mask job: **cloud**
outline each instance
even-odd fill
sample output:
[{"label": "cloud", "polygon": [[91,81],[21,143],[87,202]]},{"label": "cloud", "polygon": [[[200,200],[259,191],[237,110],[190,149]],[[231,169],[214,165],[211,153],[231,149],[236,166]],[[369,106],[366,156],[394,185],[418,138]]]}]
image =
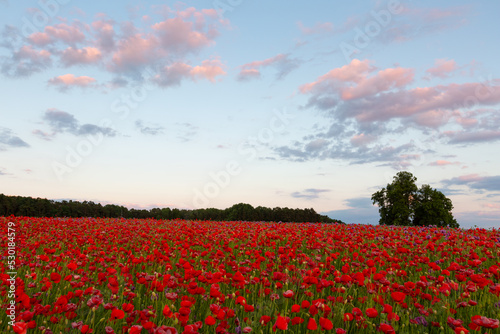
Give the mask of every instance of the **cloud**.
[{"label": "cloud", "polygon": [[94,43],[97,47],[97,48],[102,50],[106,52],[110,52],[115,49],[116,43],[116,33],[114,27],[115,22],[113,20],[105,19],[100,19],[102,20],[97,20],[91,23],[91,26],[95,33],[96,37]]},{"label": "cloud", "polygon": [[49,25],[45,27],[43,32],[38,32],[34,33],[27,38],[33,44],[39,46],[44,46],[61,42],[67,45],[74,45],[83,42],[86,38],[84,31],[88,28],[84,24],[80,24],[79,21],[75,21],[71,26],[65,23],[56,24],[51,26]]},{"label": "cloud", "polygon": [[439,160],[431,162],[427,165],[432,166],[439,166],[456,165],[460,165],[460,162],[452,162],[445,160]]},{"label": "cloud", "polygon": [[389,166],[395,169],[402,169],[411,165],[411,162],[420,159],[420,155],[412,152],[419,149],[411,142],[397,146],[378,144],[369,147],[365,146],[356,147],[348,144],[350,143],[336,138],[319,141],[315,139],[311,141],[297,142],[293,145],[275,147],[273,152],[282,158],[293,161],[302,162],[312,160],[324,160],[328,159],[335,160],[346,160],[352,165],[360,164],[377,163],[381,166]]},{"label": "cloud", "polygon": [[65,91],[71,88],[76,87],[85,88],[92,87],[96,83],[96,79],[88,76],[78,76],[78,77],[73,74],[67,74],[59,76],[53,78],[48,81],[48,84],[57,87],[61,91]]},{"label": "cloud", "polygon": [[465,144],[487,142],[491,142],[500,140],[500,131],[488,130],[482,130],[477,132],[457,131],[445,131],[442,136],[449,138],[448,144]]},{"label": "cloud", "polygon": [[[20,32],[18,28],[10,26],[4,26],[1,45],[7,49],[7,53],[0,57],[0,68],[3,74],[10,77],[27,77],[45,70],[51,66],[54,59],[63,67],[83,65],[107,71],[118,76],[127,76],[135,80],[143,80],[143,74],[161,65],[185,64],[189,63],[188,57],[197,55],[203,50],[214,45],[220,29],[224,24],[218,17],[214,9],[197,9],[193,7],[182,9],[180,5],[173,9],[166,7],[166,17],[155,24],[145,22],[137,27],[133,21],[115,22],[102,13],[96,15],[96,19],[88,24],[77,20],[69,21],[60,17],[53,18],[60,23],[45,26],[43,31],[36,32],[24,39],[20,38]],[[214,81],[216,77],[225,73],[221,66],[214,59],[200,60],[201,64],[193,68],[192,77],[196,79],[201,78]]]},{"label": "cloud", "polygon": [[188,79],[196,82],[199,79],[205,79],[214,82],[217,76],[225,75],[226,73],[221,62],[217,59],[213,60],[206,60],[201,63],[203,64],[193,67],[185,63],[178,62],[164,67],[153,77],[152,81],[162,87],[179,86],[183,80]]},{"label": "cloud", "polygon": [[492,191],[496,192],[500,191],[500,175],[494,176],[481,176],[477,174],[469,174],[440,181],[446,186],[466,186],[471,189],[482,191]]},{"label": "cloud", "polygon": [[33,46],[25,45],[14,51],[10,57],[6,56],[2,56],[0,59],[2,61],[1,68],[1,72],[8,77],[28,77],[36,73],[44,71],[52,65],[51,53],[47,50],[36,50]]},{"label": "cloud", "polygon": [[327,189],[320,189],[310,188],[299,192],[299,191],[291,193],[291,196],[295,198],[303,198],[307,200],[310,200],[319,198],[320,194],[331,191]]},{"label": "cloud", "polygon": [[164,132],[164,128],[160,126],[148,126],[144,125],[143,121],[139,120],[138,119],[135,123],[136,128],[143,134],[150,135],[156,135],[163,134]]},{"label": "cloud", "polygon": [[284,79],[290,72],[299,67],[301,61],[295,58],[291,58],[289,54],[279,54],[275,56],[261,61],[254,61],[240,66],[240,71],[237,77],[237,81],[248,81],[248,80],[260,78],[260,69],[268,67],[272,67],[277,70],[276,77],[277,80]]},{"label": "cloud", "polygon": [[55,109],[47,109],[42,118],[50,127],[52,131],[52,134],[48,134],[40,130],[34,130],[33,133],[41,138],[45,140],[49,140],[57,134],[60,133],[69,133],[78,136],[94,135],[99,134],[109,137],[113,137],[116,135],[116,131],[108,127],[104,127],[93,124],[82,124],[71,114],[67,112]]},{"label": "cloud", "polygon": [[102,57],[102,53],[98,48],[92,47],[85,47],[81,49],[77,49],[69,46],[66,50],[64,50],[61,56],[61,60],[65,67],[76,65],[80,65],[91,64],[96,63],[100,61]]},{"label": "cloud", "polygon": [[303,25],[303,23],[299,21],[297,25],[302,34],[307,35],[327,34],[333,32],[333,28],[334,28],[333,24],[330,22],[319,22],[315,23],[315,25],[311,27],[307,27]]},{"label": "cloud", "polygon": [[430,68],[425,72],[431,77],[448,78],[450,75],[452,73],[458,69],[458,67],[456,63],[453,59],[451,60],[441,59],[437,59],[434,67]]},{"label": "cloud", "polygon": [[313,107],[322,110],[334,112],[337,118],[344,119],[354,119],[360,123],[380,121],[387,121],[393,119],[403,119],[414,124],[426,127],[439,127],[445,123],[456,109],[465,105],[472,99],[478,105],[495,105],[500,103],[500,86],[495,80],[481,83],[476,82],[459,84],[439,85],[431,87],[419,87],[411,89],[404,88],[413,81],[414,73],[413,69],[407,69],[398,67],[381,70],[375,73],[375,68],[369,64],[368,60],[361,61],[354,58],[350,64],[332,70],[326,74],[318,77],[316,81],[299,86],[300,93],[310,96],[306,107]]},{"label": "cloud", "polygon": [[331,70],[326,74],[318,77],[316,81],[306,84],[299,87],[300,92],[304,94],[323,95],[332,92],[343,100],[352,100],[362,98],[371,95],[375,95],[381,92],[388,91],[394,88],[401,88],[411,83],[414,78],[414,73],[413,69],[395,68],[391,68],[379,71],[375,73],[376,68],[370,65],[370,61],[354,59],[350,64]]},{"label": "cloud", "polygon": [[392,16],[387,28],[382,29],[381,33],[373,39],[381,43],[400,43],[412,40],[424,36],[432,34],[436,34],[446,30],[459,28],[468,22],[467,19],[471,11],[469,7],[465,6],[457,6],[445,8],[421,8],[405,6],[400,14]]},{"label": "cloud", "polygon": [[260,71],[257,69],[241,69],[239,75],[238,73],[237,80],[240,81],[249,81],[255,79],[260,79],[261,75]]},{"label": "cloud", "polygon": [[7,149],[4,147],[14,148],[25,147],[29,147],[30,145],[28,144],[23,140],[19,137],[14,134],[11,129],[3,127],[0,127],[0,151],[5,150]]}]

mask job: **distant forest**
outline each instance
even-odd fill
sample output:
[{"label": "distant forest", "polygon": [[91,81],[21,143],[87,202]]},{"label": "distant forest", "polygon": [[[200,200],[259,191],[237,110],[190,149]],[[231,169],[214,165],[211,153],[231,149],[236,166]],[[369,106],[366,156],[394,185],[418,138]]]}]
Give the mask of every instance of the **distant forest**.
[{"label": "distant forest", "polygon": [[103,205],[89,201],[77,202],[79,201],[65,200],[59,201],[37,198],[18,196],[11,196],[0,194],[0,216],[9,216],[54,217],[72,217],[141,218],[203,220],[226,221],[256,221],[309,222],[338,223],[345,224],[340,220],[332,219],[325,215],[318,214],[313,208],[305,209],[279,208],[281,207],[270,208],[259,206],[254,208],[252,205],[243,203],[236,204],[229,208],[225,209],[210,208],[189,210],[184,209],[154,208],[149,210],[143,209],[129,209],[123,206],[111,204]]}]

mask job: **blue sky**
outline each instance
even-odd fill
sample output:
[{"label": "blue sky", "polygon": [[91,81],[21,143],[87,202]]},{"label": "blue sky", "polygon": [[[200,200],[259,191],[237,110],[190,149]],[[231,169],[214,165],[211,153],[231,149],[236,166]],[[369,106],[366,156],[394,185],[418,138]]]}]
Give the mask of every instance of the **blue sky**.
[{"label": "blue sky", "polygon": [[132,207],[224,208],[243,201],[255,206],[312,208],[336,218],[355,223],[378,223],[378,211],[370,202],[371,194],[387,184],[399,170],[411,171],[418,179],[418,185],[429,184],[445,193],[454,202],[454,214],[461,226],[500,227],[500,159],[497,153],[500,139],[500,69],[498,65],[498,2],[434,1],[356,1],[340,5],[330,1],[306,2],[208,1],[174,2],[128,1],[82,2],[59,0],[13,2],[1,0],[1,23],[0,66],[2,106],[0,117],[0,191],[5,194],[123,204]]}]

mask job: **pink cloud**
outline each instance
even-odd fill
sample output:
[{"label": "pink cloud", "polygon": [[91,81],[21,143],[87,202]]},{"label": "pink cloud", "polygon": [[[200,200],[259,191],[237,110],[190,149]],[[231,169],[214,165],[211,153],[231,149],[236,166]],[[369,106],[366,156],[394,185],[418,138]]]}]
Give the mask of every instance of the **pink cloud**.
[{"label": "pink cloud", "polygon": [[488,203],[486,204],[485,204],[482,206],[488,208],[493,209],[500,209],[500,204],[494,203]]},{"label": "pink cloud", "polygon": [[449,110],[443,109],[431,109],[433,110],[424,111],[415,115],[411,117],[411,120],[417,124],[426,127],[437,128],[448,123],[453,114],[453,112]]},{"label": "pink cloud", "polygon": [[65,23],[61,23],[59,24],[45,27],[44,32],[39,32],[35,33],[28,37],[31,43],[38,45],[45,45],[61,41],[67,44],[71,45],[85,41],[85,34],[81,31],[83,26],[80,26],[76,23],[71,26]]},{"label": "pink cloud", "polygon": [[458,67],[456,63],[453,59],[451,60],[441,59],[437,59],[435,62],[435,66],[426,70],[426,74],[427,72],[431,77],[448,78],[450,75],[452,73],[458,69]]},{"label": "pink cloud", "polygon": [[221,62],[218,60],[203,60],[201,66],[196,66],[191,69],[190,73],[194,79],[195,78],[200,77],[208,80],[214,82],[217,76],[225,75],[227,73],[223,69]]},{"label": "pink cloud", "polygon": [[439,166],[456,165],[460,165],[460,163],[458,162],[452,162],[445,160],[439,160],[429,163],[429,166]]},{"label": "pink cloud", "polygon": [[300,31],[305,35],[312,35],[317,34],[328,33],[332,32],[334,27],[332,23],[330,22],[317,22],[314,26],[310,27],[308,27],[304,26],[302,22],[298,22],[297,25]]},{"label": "pink cloud", "polygon": [[65,50],[64,50],[61,56],[61,60],[65,66],[70,66],[78,64],[90,64],[98,62],[102,59],[102,54],[100,50],[94,47],[85,47],[81,49],[76,49],[72,47],[69,47]]},{"label": "pink cloud", "polygon": [[465,175],[462,175],[456,178],[460,181],[468,183],[469,182],[475,182],[480,181],[484,178],[477,174],[469,174]]},{"label": "pink cloud", "polygon": [[26,45],[22,47],[15,53],[16,57],[20,59],[28,59],[32,61],[45,61],[43,62],[49,61],[51,57],[51,53],[49,51],[45,50],[35,50],[32,46]]},{"label": "pink cloud", "polygon": [[387,91],[391,89],[403,87],[412,82],[414,78],[414,73],[413,69],[397,68],[390,68],[385,70],[380,71],[375,75],[368,78],[364,78],[354,86],[343,88],[341,90],[341,95],[342,99],[347,100],[361,98],[370,95],[374,95],[380,92]]},{"label": "pink cloud", "polygon": [[299,89],[302,93],[331,91],[337,91],[343,100],[349,100],[361,98],[370,95],[375,95],[381,92],[396,88],[401,88],[412,82],[414,78],[414,70],[397,67],[382,70],[370,76],[375,70],[375,67],[371,66],[368,60],[360,61],[354,58],[351,63],[342,67],[334,69],[324,75],[319,77],[316,81],[301,86]]},{"label": "pink cloud", "polygon": [[[214,44],[214,40],[219,34],[215,26],[206,24],[206,17],[212,17],[212,11],[198,11],[192,7],[183,11],[177,12],[177,17],[167,19],[152,26],[158,37],[162,47],[170,53],[182,55],[193,52],[196,52],[205,47]],[[187,20],[193,18],[194,22]]]},{"label": "pink cloud", "polygon": [[48,44],[52,43],[52,39],[50,35],[44,32],[36,32],[29,36],[28,39],[31,43],[36,45],[39,46],[44,46]]},{"label": "pink cloud", "polygon": [[[441,110],[454,110],[458,107],[462,106],[466,98],[476,96],[476,92],[485,88],[484,83],[467,83],[459,84],[441,85],[387,93],[371,97],[370,101],[362,101],[354,105],[349,108],[348,114],[361,122],[370,122],[380,120],[387,120],[393,118],[406,118],[417,114],[431,111],[435,111],[435,114],[444,117],[448,117],[447,113]],[[500,103],[500,86],[488,86],[490,93],[484,96],[478,102],[483,105],[492,105]],[[420,122],[424,125],[437,124],[443,124],[439,121],[437,122]],[[418,117],[413,120],[419,120]]]},{"label": "pink cloud", "polygon": [[114,21],[107,19],[102,19],[100,20],[94,21],[91,25],[96,34],[95,44],[101,49],[105,51],[110,51],[114,49],[116,43],[115,38],[116,33],[115,32],[113,24],[114,24]]},{"label": "pink cloud", "polygon": [[160,58],[164,55],[158,50],[159,40],[153,35],[144,36],[140,34],[136,34],[119,41],[117,46],[117,50],[112,57],[112,66],[109,68],[114,71],[126,71],[141,66],[147,65],[151,63],[155,60]]},{"label": "pink cloud", "polygon": [[178,62],[163,68],[160,73],[153,78],[153,81],[160,86],[164,87],[180,85],[183,80],[188,79],[195,81],[199,78],[208,80],[214,82],[216,77],[222,75],[226,74],[219,60],[206,60],[201,63],[203,64],[193,67],[184,63]]},{"label": "pink cloud", "polygon": [[326,74],[319,77],[314,82],[302,85],[299,89],[301,93],[305,94],[308,93],[312,93],[327,90],[329,85],[332,85],[337,82],[360,82],[368,73],[372,72],[375,68],[371,66],[369,60],[365,60],[361,61],[357,59],[353,59],[350,64],[342,66],[343,67],[333,69]]},{"label": "pink cloud", "polygon": [[275,56],[261,61],[254,61],[240,66],[244,69],[251,69],[268,66],[284,60],[285,58],[286,60],[287,55],[283,54],[279,54]]},{"label": "pink cloud", "polygon": [[362,133],[358,135],[354,135],[350,140],[351,144],[355,146],[364,146],[376,140],[376,137],[372,135],[363,133]]},{"label": "pink cloud", "polygon": [[241,70],[237,77],[237,80],[242,81],[247,81],[247,80],[260,78],[260,68],[272,66],[276,68],[278,72],[276,76],[277,79],[282,79],[294,69],[299,66],[299,60],[290,58],[288,54],[280,54],[263,60],[250,62],[240,66]]},{"label": "pink cloud", "polygon": [[88,76],[78,76],[78,77],[73,74],[67,74],[59,76],[53,78],[48,81],[48,84],[59,87],[59,89],[64,90],[73,87],[79,87],[84,88],[88,87],[92,85],[96,82],[96,79]]},{"label": "pink cloud", "polygon": [[242,69],[238,75],[237,78],[238,81],[247,81],[252,79],[256,79],[260,78],[261,75],[259,70],[257,69]]}]

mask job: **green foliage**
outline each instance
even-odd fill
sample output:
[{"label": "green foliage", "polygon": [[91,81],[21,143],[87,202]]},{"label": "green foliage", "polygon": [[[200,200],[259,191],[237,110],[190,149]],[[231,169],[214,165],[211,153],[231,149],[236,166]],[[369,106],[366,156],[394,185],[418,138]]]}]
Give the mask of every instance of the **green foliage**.
[{"label": "green foliage", "polygon": [[242,203],[236,204],[229,208],[225,209],[210,208],[191,210],[164,208],[155,208],[148,210],[129,209],[125,207],[112,204],[104,205],[90,201],[81,202],[64,200],[60,201],[18,196],[7,196],[0,193],[0,216],[7,216],[11,215],[20,216],[45,217],[77,217],[134,218],[177,219],[200,220],[231,221],[271,221],[294,222],[303,222],[344,223],[339,220],[334,220],[326,216],[318,214],[311,208],[305,209],[277,208],[270,208],[259,206],[255,208],[251,204]]},{"label": "green foliage", "polygon": [[374,193],[371,198],[374,204],[379,206],[380,219],[379,222],[381,225],[420,226],[427,226],[432,225],[439,226],[460,227],[451,212],[453,208],[452,202],[441,192],[432,188],[428,185],[423,185],[419,190],[416,183],[417,178],[408,172],[403,171],[396,174],[393,179],[393,182],[386,187]]}]

